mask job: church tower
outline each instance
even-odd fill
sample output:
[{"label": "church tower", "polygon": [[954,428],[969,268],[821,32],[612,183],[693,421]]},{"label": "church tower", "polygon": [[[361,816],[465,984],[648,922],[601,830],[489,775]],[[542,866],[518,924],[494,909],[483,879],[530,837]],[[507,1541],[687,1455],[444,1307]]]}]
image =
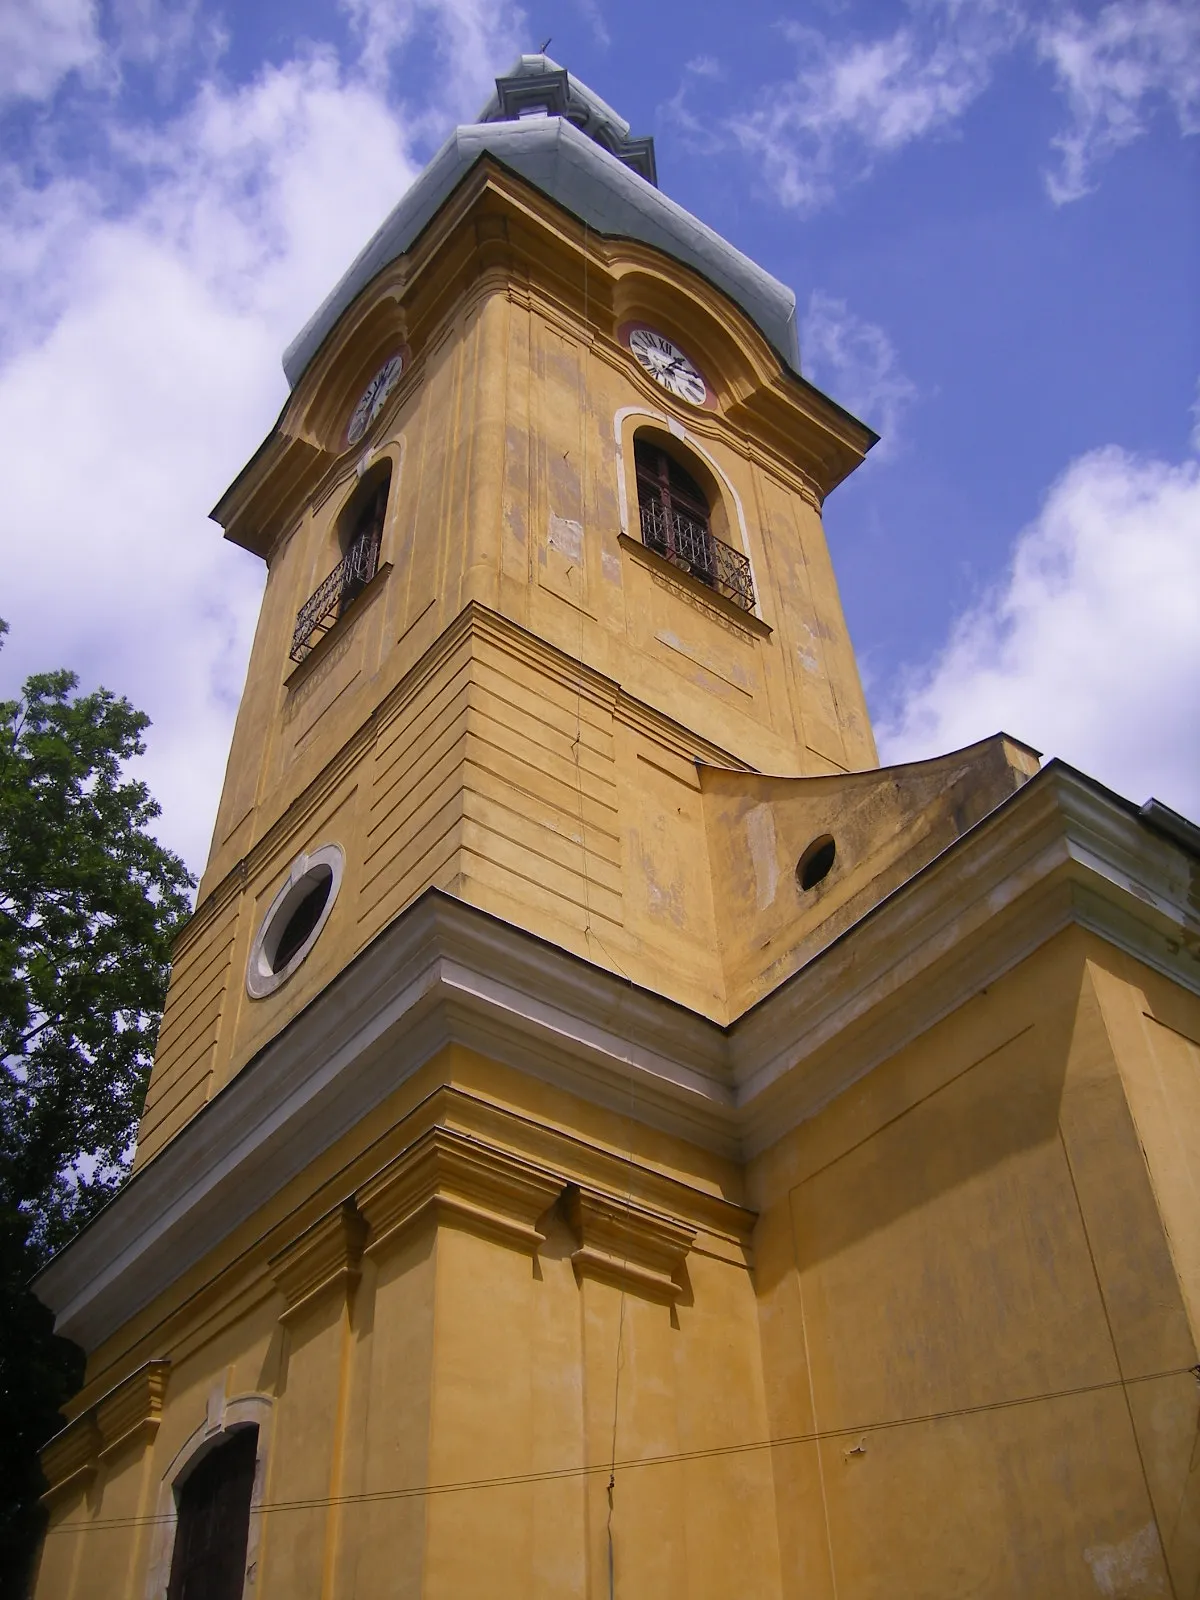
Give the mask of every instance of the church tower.
[{"label": "church tower", "polygon": [[267,564],[265,593],[198,908],[180,936],[130,1183],[36,1285],[89,1358],[86,1383],[44,1459],[51,1516],[36,1593],[48,1598],[688,1597],[1190,1593],[1200,1568],[1200,1480],[1186,1461],[1195,1420],[1199,1154],[1178,1147],[1179,1117],[1200,1121],[1195,828],[1153,803],[1139,811],[1005,735],[927,763],[880,770],[821,522],[822,503],[873,445],[875,435],[802,376],[793,294],[657,188],[653,143],[546,56],[525,56],[473,123],[457,129],[284,355],[291,394],[274,428],[214,510],[227,536]]}]

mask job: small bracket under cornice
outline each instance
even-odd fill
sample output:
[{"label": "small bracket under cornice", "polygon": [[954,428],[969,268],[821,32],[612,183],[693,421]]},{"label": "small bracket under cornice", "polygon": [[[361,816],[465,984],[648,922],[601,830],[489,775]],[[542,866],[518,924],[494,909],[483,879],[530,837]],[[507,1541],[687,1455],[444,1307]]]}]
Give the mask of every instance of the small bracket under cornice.
[{"label": "small bracket under cornice", "polygon": [[696,1230],[680,1219],[649,1210],[628,1197],[624,1199],[577,1185],[570,1185],[565,1200],[568,1221],[579,1242],[571,1258],[577,1278],[592,1276],[630,1292],[671,1303],[684,1294],[686,1285],[685,1262],[696,1236]]}]

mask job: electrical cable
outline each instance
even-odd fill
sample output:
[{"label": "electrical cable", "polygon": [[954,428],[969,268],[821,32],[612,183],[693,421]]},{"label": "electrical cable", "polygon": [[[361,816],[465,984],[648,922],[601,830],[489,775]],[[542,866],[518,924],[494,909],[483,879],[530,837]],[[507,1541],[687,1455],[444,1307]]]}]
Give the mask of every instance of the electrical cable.
[{"label": "electrical cable", "polygon": [[[1131,1379],[1117,1378],[915,1415],[761,1439],[592,1464],[460,1480],[335,1496],[320,1496],[258,1504],[253,1512],[262,1514],[317,1509],[332,1505],[353,1506],[591,1477],[617,1470],[622,1472],[719,1458],[858,1437],[868,1442],[871,1436],[904,1428],[999,1412],[1025,1406],[1130,1388],[1135,1385],[1190,1375],[1200,1383],[1200,1367],[1184,1366],[1140,1375]],[[126,1529],[158,1524],[173,1519],[167,1514],[61,1523],[47,1530],[47,1536],[98,1529]]]}]

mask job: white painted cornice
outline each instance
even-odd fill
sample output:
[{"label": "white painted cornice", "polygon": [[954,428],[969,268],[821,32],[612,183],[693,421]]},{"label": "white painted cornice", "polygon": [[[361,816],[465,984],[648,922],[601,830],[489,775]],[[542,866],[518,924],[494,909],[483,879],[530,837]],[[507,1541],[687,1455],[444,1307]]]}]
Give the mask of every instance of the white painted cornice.
[{"label": "white painted cornice", "polygon": [[1200,992],[1200,860],[1179,842],[1154,829],[1128,804],[1059,762],[1049,766],[727,1029],[436,890],[424,893],[209,1103],[40,1274],[35,1285],[61,1332],[92,1349],[198,1260],[447,1044],[460,1044],[735,1160],[751,1157],[1070,924],[1082,926],[1194,991]]}]

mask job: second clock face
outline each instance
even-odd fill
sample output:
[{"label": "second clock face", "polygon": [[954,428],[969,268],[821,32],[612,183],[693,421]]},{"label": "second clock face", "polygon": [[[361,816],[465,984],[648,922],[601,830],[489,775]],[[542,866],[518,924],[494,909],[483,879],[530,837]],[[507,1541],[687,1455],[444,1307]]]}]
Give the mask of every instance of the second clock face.
[{"label": "second clock face", "polygon": [[629,347],[635,358],[660,386],[693,405],[703,405],[708,397],[708,390],[704,379],[688,357],[663,335],[645,327],[637,327],[630,332],[628,338]]},{"label": "second clock face", "polygon": [[402,354],[397,353],[384,364],[368,385],[354,410],[347,429],[347,442],[352,445],[359,441],[382,409],[387,398],[402,374],[404,363]]}]

